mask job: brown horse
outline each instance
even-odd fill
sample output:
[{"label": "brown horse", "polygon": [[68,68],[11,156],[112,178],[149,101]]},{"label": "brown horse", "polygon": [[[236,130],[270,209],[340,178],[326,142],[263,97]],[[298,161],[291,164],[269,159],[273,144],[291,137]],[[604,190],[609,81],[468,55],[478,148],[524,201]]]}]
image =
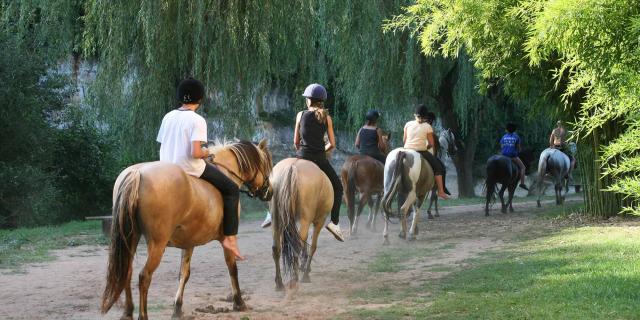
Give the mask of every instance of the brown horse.
[{"label": "brown horse", "polygon": [[[287,158],[277,163],[273,170],[270,179],[273,190],[273,197],[269,204],[269,209],[272,215],[273,249],[273,258],[276,269],[276,290],[280,291],[284,289],[279,260],[282,255],[284,273],[291,275],[290,287],[296,287],[298,279],[298,270],[301,269],[304,274],[301,282],[310,282],[309,273],[311,269],[310,265],[317,246],[318,237],[323,227],[327,216],[331,210],[333,202],[333,189],[329,178],[312,162],[306,160],[294,158]],[[307,239],[311,223],[314,229],[310,254],[306,254],[308,250]],[[296,228],[296,221],[299,221],[299,229]],[[301,257],[302,263],[298,263]]]},{"label": "brown horse", "polygon": [[[113,195],[113,220],[106,286],[102,300],[102,314],[106,313],[118,299],[124,289],[126,295],[125,308],[122,319],[132,319],[134,306],[131,292],[132,263],[140,237],[145,236],[147,247],[147,260],[139,275],[140,308],[139,319],[147,319],[147,295],[153,273],[158,266],[167,245],[183,249],[179,288],[175,298],[174,317],[180,317],[182,313],[183,291],[190,274],[190,264],[193,248],[215,240],[221,241],[223,237],[222,228],[223,204],[220,192],[204,180],[189,176],[177,165],[157,161],[133,165],[121,172],[115,183]],[[268,202],[272,192],[268,178],[272,168],[271,156],[264,139],[257,146],[250,142],[242,141],[230,144],[214,146],[214,163],[240,187],[244,185],[248,193]],[[234,310],[247,310],[240,293],[235,256],[230,250],[223,251],[231,279]]]},{"label": "brown horse", "polygon": [[[375,220],[379,211],[379,207],[383,192],[384,164],[369,156],[365,155],[353,155],[346,160],[341,169],[341,179],[343,187],[345,191],[344,197],[348,210],[348,216],[350,224],[350,234],[354,236],[357,232],[358,220],[366,204],[370,210],[367,222],[366,227],[375,231]],[[380,149],[385,156],[387,155],[389,146],[390,134],[383,134]],[[359,193],[358,208],[355,212],[356,195]],[[375,203],[372,196],[376,196]]]}]

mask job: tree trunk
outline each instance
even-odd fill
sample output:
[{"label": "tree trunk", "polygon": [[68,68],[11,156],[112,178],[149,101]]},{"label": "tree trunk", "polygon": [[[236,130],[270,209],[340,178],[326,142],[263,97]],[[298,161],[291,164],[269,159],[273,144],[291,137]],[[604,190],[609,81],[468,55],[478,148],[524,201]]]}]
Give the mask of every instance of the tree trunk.
[{"label": "tree trunk", "polygon": [[458,61],[455,61],[451,68],[443,79],[439,88],[437,97],[436,97],[439,111],[441,115],[444,126],[452,130],[456,138],[456,144],[459,151],[452,158],[457,172],[458,194],[459,197],[474,197],[473,163],[478,142],[478,128],[477,121],[473,121],[472,130],[466,136],[463,142],[463,138],[454,108],[454,100],[453,95],[455,86],[458,80]]}]

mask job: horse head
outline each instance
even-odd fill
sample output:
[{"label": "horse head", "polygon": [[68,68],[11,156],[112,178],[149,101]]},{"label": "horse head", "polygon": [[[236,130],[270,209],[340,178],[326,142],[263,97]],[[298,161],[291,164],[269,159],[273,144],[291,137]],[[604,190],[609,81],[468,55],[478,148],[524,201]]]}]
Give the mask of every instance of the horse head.
[{"label": "horse head", "polygon": [[455,136],[451,129],[447,129],[443,131],[442,131],[438,140],[440,147],[441,151],[445,151],[449,156],[454,156],[457,152],[457,147],[455,142]]},{"label": "horse head", "polygon": [[[247,189],[240,191],[252,197],[257,197],[261,200],[268,201],[271,199],[273,192],[269,179],[273,166],[271,154],[267,147],[267,140],[263,139],[258,143],[254,143],[247,141],[240,141],[228,144],[214,146],[214,164],[222,167],[226,169],[228,173],[235,177]],[[234,159],[237,165],[237,170],[233,170],[229,165],[230,159],[225,159],[225,150],[230,152]]]},{"label": "horse head", "polygon": [[383,131],[381,135],[382,139],[380,147],[381,149],[380,151],[386,156],[389,152],[391,136],[391,132],[385,132]]}]

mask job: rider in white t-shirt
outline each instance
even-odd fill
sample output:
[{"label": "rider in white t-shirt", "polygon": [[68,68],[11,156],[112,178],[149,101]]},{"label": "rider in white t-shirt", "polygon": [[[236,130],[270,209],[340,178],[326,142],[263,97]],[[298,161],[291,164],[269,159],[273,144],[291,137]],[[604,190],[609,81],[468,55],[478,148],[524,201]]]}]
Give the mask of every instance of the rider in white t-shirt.
[{"label": "rider in white t-shirt", "polygon": [[207,142],[207,127],[205,119],[194,111],[198,109],[204,94],[204,86],[200,81],[189,78],[182,81],[178,86],[177,97],[182,103],[181,107],[171,111],[164,116],[156,141],[160,142],[160,161],[173,163],[181,167],[187,174],[204,179],[216,187],[221,193],[223,200],[223,229],[224,237],[222,243],[223,247],[233,252],[238,259],[245,259],[240,254],[237,243],[239,196],[239,189],[236,184],[214,166],[202,160],[210,155],[208,150],[202,146]]}]

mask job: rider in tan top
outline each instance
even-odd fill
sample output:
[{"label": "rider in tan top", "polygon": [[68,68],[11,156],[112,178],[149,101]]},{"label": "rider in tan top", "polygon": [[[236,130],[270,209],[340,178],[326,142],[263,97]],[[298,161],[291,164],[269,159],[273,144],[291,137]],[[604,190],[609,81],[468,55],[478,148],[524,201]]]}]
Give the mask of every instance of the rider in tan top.
[{"label": "rider in tan top", "polygon": [[567,136],[567,130],[563,127],[562,121],[558,120],[557,123],[557,127],[553,129],[551,134],[549,138],[549,142],[550,148],[558,149],[564,153],[569,157],[571,163],[570,166],[569,175],[570,177],[575,165],[576,160],[570,153],[566,142]]}]

